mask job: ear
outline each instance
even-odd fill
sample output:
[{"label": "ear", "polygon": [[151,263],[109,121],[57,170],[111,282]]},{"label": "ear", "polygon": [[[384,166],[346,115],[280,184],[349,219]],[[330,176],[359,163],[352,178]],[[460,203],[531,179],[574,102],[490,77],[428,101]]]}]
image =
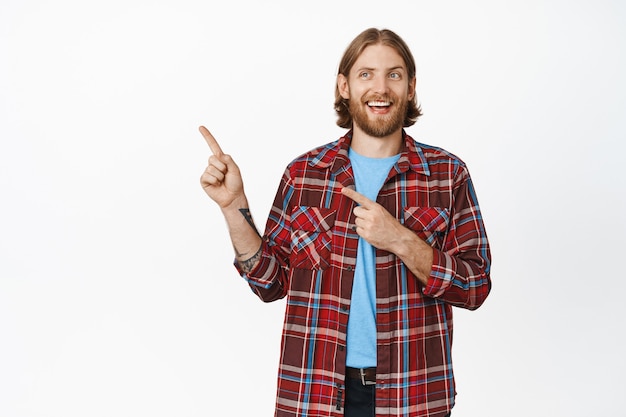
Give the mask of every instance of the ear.
[{"label": "ear", "polygon": [[348,79],[342,74],[338,74],[337,77],[337,87],[341,97],[347,100],[350,98]]},{"label": "ear", "polygon": [[416,87],[416,77],[413,77],[409,82],[408,100],[411,101],[415,97],[416,91],[415,93]]}]

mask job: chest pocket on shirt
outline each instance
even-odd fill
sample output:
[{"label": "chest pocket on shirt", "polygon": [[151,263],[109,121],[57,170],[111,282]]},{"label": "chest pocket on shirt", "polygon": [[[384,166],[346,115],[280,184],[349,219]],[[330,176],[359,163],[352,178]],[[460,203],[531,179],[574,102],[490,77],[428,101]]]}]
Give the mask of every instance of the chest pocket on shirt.
[{"label": "chest pocket on shirt", "polygon": [[428,207],[406,207],[404,213],[405,226],[416,232],[419,237],[435,248],[439,249],[443,249],[442,247],[448,227],[450,215],[448,208]]},{"label": "chest pocket on shirt", "polygon": [[332,209],[315,207],[300,206],[296,206],[293,211],[291,217],[291,253],[290,260],[292,268],[323,269],[329,267],[332,242],[332,229],[335,219],[336,211]]}]

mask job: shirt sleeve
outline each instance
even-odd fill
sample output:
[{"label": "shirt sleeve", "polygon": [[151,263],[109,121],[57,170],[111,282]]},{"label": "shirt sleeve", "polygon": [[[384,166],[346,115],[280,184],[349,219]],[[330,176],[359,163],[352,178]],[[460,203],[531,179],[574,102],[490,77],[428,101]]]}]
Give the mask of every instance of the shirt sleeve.
[{"label": "shirt sleeve", "polygon": [[428,296],[440,299],[456,306],[473,310],[481,306],[491,290],[490,268],[491,264],[491,254],[486,232],[473,185],[467,170],[465,166],[455,182],[449,228],[441,251],[433,248],[433,262],[428,283],[423,289],[423,293]]},{"label": "shirt sleeve", "polygon": [[245,273],[235,260],[234,265],[240,274],[247,282],[255,294],[266,303],[286,297],[288,285],[287,285],[289,266],[290,240],[290,217],[287,209],[289,206],[288,197],[293,193],[288,169],[286,170],[282,178],[278,189],[267,221],[261,249],[261,256],[259,262],[251,272]]}]

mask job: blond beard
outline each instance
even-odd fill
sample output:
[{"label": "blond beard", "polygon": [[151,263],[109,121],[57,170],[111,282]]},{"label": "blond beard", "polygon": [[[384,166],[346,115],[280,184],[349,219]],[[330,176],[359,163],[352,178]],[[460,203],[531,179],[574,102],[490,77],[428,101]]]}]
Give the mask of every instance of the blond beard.
[{"label": "blond beard", "polygon": [[394,104],[399,103],[397,108],[390,114],[380,117],[375,120],[370,119],[366,109],[362,106],[367,106],[368,99],[360,101],[349,99],[349,111],[353,119],[353,123],[359,126],[362,131],[371,136],[380,138],[390,135],[403,127],[408,107],[408,101],[392,100]]}]

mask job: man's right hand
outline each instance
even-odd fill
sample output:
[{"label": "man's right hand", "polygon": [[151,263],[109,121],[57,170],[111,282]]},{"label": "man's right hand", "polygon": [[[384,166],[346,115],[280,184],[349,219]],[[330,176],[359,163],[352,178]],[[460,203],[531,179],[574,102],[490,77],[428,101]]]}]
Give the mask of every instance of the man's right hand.
[{"label": "man's right hand", "polygon": [[210,198],[214,200],[222,209],[226,208],[237,199],[245,198],[244,194],[243,183],[240,171],[238,167],[230,155],[224,154],[221,148],[211,133],[204,126],[200,126],[200,131],[207,143],[212,153],[208,161],[208,165],[200,179],[201,185],[204,190]]}]

